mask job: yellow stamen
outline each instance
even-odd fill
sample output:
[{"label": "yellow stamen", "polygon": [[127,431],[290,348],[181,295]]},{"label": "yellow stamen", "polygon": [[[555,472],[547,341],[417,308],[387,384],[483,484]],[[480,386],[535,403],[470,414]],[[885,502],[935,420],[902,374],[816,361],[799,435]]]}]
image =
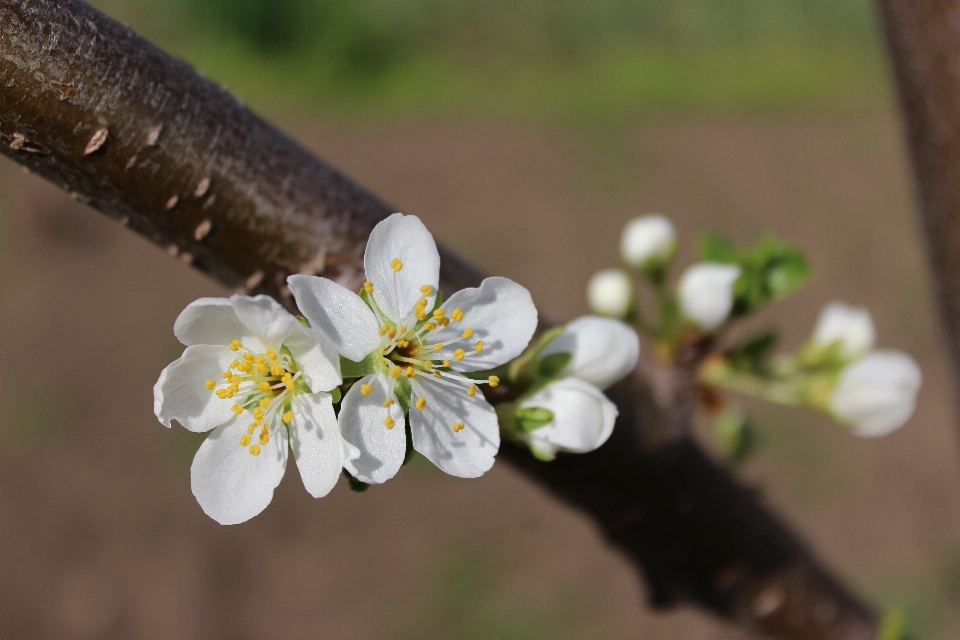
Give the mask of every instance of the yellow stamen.
[{"label": "yellow stamen", "polygon": [[397,258],[394,258],[391,263],[391,267],[395,272],[399,272],[403,267],[403,263]]},{"label": "yellow stamen", "polygon": [[434,371],[434,376],[438,378],[442,377],[441,376],[441,372],[439,371]]},{"label": "yellow stamen", "polygon": [[372,391],[372,386],[368,384],[362,384],[360,388],[361,393],[364,397],[365,396],[369,395]]},{"label": "yellow stamen", "polygon": [[269,368],[265,363],[258,363],[255,368],[257,372],[262,374],[268,372]]},{"label": "yellow stamen", "polygon": [[442,349],[443,345],[441,343],[437,343],[433,345],[433,350],[437,351],[438,350]]},{"label": "yellow stamen", "polygon": [[260,408],[265,409],[266,409],[270,406],[271,400],[269,397],[265,397],[260,400],[259,403]]},{"label": "yellow stamen", "polygon": [[476,353],[480,353],[483,349],[484,345],[484,341],[478,341],[475,346]]},{"label": "yellow stamen", "polygon": [[246,446],[250,443],[251,439],[249,435],[243,434],[240,439],[240,444],[245,447]]},{"label": "yellow stamen", "polygon": [[252,435],[255,429],[258,425],[258,422],[253,422],[248,425],[247,432]]},{"label": "yellow stamen", "polygon": [[242,413],[243,409],[241,405],[237,404],[234,404],[231,408],[232,411],[238,415]]},{"label": "yellow stamen", "polygon": [[234,351],[238,351],[243,346],[241,342],[240,341],[235,339],[230,343],[229,347]]},{"label": "yellow stamen", "polygon": [[430,295],[433,291],[433,287],[429,285],[425,285],[420,288],[421,293],[425,296],[426,296]]},{"label": "yellow stamen", "polygon": [[397,378],[401,375],[403,369],[399,366],[393,366],[390,371],[390,373],[392,377]]},{"label": "yellow stamen", "polygon": [[391,325],[388,329],[389,338],[392,340],[396,335],[397,331],[396,327],[392,326]]},{"label": "yellow stamen", "polygon": [[385,325],[380,329],[379,333],[382,337],[383,336],[387,334],[389,330],[389,326]]},{"label": "yellow stamen", "polygon": [[476,392],[477,392],[477,388],[475,384],[470,384],[470,385],[467,391],[467,395],[471,397],[475,396]]},{"label": "yellow stamen", "polygon": [[426,314],[422,308],[416,308],[415,311],[415,315],[417,319],[422,321],[423,320],[427,318]]},{"label": "yellow stamen", "polygon": [[254,414],[255,419],[260,420],[263,418],[264,412],[260,407],[256,407],[253,411],[253,416]]},{"label": "yellow stamen", "polygon": [[280,376],[283,374],[284,370],[282,366],[276,363],[271,366],[270,371],[271,375],[276,376]]},{"label": "yellow stamen", "polygon": [[412,378],[415,376],[415,372],[412,366],[408,366],[406,369],[405,374],[407,378]]},{"label": "yellow stamen", "polygon": [[205,386],[207,389],[212,391],[216,386],[216,382],[214,380],[210,379],[205,382]]},{"label": "yellow stamen", "polygon": [[273,360],[276,360],[277,356],[276,355],[276,351],[272,348],[270,348],[265,352],[267,356],[268,357]]},{"label": "yellow stamen", "polygon": [[259,355],[255,357],[255,362],[259,364],[265,363],[266,358],[262,355]]},{"label": "yellow stamen", "polygon": [[259,438],[259,441],[261,445],[266,445],[269,441],[269,437],[268,433],[264,432],[262,432]]},{"label": "yellow stamen", "polygon": [[422,298],[417,301],[415,307],[424,307],[426,306],[428,302],[426,298]]},{"label": "yellow stamen", "polygon": [[459,322],[463,319],[463,311],[459,308],[455,308],[453,312],[451,314],[452,319]]},{"label": "yellow stamen", "polygon": [[397,342],[397,346],[400,348],[405,348],[409,346],[409,341],[405,340],[401,340]]},{"label": "yellow stamen", "polygon": [[234,360],[229,364],[229,369],[239,368],[239,364],[240,364],[238,360]]},{"label": "yellow stamen", "polygon": [[439,308],[434,310],[432,315],[437,321],[441,321],[444,317],[445,314],[443,308]]},{"label": "yellow stamen", "polygon": [[452,425],[453,430],[455,433],[458,432],[464,428],[465,428],[465,424],[462,422],[457,422]]},{"label": "yellow stamen", "polygon": [[426,399],[423,397],[419,397],[416,402],[415,405],[417,409],[423,411],[426,405]]},{"label": "yellow stamen", "polygon": [[227,396],[228,391],[225,389],[219,389],[221,390],[217,390],[216,395],[221,399],[225,399]]},{"label": "yellow stamen", "polygon": [[443,367],[445,368],[449,368],[450,366],[450,361],[448,360],[444,360],[442,364]]},{"label": "yellow stamen", "polygon": [[285,424],[289,424],[293,419],[294,415],[292,411],[286,411],[282,416],[282,420]]},{"label": "yellow stamen", "polygon": [[388,407],[395,403],[393,398],[388,398],[384,400],[382,404],[384,407]]},{"label": "yellow stamen", "polygon": [[263,381],[259,383],[259,387],[260,391],[265,392],[265,393],[270,391],[271,390],[271,386],[269,382]]},{"label": "yellow stamen", "polygon": [[456,361],[460,361],[465,357],[465,353],[463,349],[457,349],[454,353],[454,358]]},{"label": "yellow stamen", "polygon": [[384,424],[388,429],[392,429],[395,425],[395,422],[392,417],[388,416],[387,416],[386,420],[385,418]]},{"label": "yellow stamen", "polygon": [[488,378],[489,383],[491,387],[495,387],[499,385],[500,379],[498,376],[492,375]]},{"label": "yellow stamen", "polygon": [[438,321],[441,326],[445,327],[449,326],[450,322],[450,319],[446,317]]},{"label": "yellow stamen", "polygon": [[437,328],[437,324],[430,322],[429,322],[424,325],[424,327],[427,331],[431,331]]},{"label": "yellow stamen", "polygon": [[250,446],[249,451],[252,455],[256,456],[259,455],[260,451],[261,451],[260,446],[259,446],[255,444]]},{"label": "yellow stamen", "polygon": [[468,327],[462,332],[461,337],[463,339],[467,339],[471,337],[473,335],[474,331],[473,329]]},{"label": "yellow stamen", "polygon": [[408,327],[400,325],[399,330],[398,330],[401,335],[406,333]]},{"label": "yellow stamen", "polygon": [[243,356],[244,360],[248,363],[253,362],[254,358],[253,354],[247,352],[243,354]]},{"label": "yellow stamen", "polygon": [[372,282],[368,281],[366,281],[363,285],[363,290],[368,294],[372,294],[373,292],[374,287]]},{"label": "yellow stamen", "polygon": [[232,376],[231,372],[230,371],[226,371],[221,374],[221,378],[225,380],[230,380]]}]

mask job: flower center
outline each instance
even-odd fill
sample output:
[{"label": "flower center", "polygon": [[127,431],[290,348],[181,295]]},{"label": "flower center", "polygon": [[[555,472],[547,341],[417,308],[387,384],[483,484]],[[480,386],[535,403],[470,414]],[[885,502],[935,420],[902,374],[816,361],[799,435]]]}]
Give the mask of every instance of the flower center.
[{"label": "flower center", "polygon": [[[498,376],[490,376],[485,380],[471,379],[451,369],[451,361],[458,362],[483,352],[484,340],[471,340],[475,333],[473,328],[465,326],[457,336],[441,341],[438,333],[454,324],[464,323],[466,313],[457,307],[447,316],[442,307],[427,313],[428,296],[433,293],[432,285],[425,285],[419,289],[424,297],[418,300],[411,315],[398,325],[383,320],[384,314],[375,308],[375,314],[380,324],[380,343],[381,368],[389,373],[392,397],[399,379],[405,378],[415,387],[418,397],[415,407],[422,412],[430,401],[428,388],[416,381],[417,377],[427,378],[458,393],[464,393],[470,397],[476,396],[479,384],[489,384],[495,387],[499,382]],[[439,404],[437,408],[449,421],[454,432],[460,432],[467,425],[444,413]],[[391,429],[396,422],[389,414],[384,425]],[[363,289],[370,295],[373,290],[373,283],[366,282]],[[396,258],[392,264],[396,272],[403,266]],[[389,410],[393,403],[391,396],[383,403]],[[377,307],[374,297],[368,295],[367,300],[372,306]],[[361,389],[366,396],[371,390]]]},{"label": "flower center", "polygon": [[[278,420],[284,425],[289,424],[294,418],[292,399],[301,376],[291,355],[282,351],[279,356],[274,349],[267,349],[265,353],[256,353],[245,347],[240,340],[235,340],[228,346],[239,355],[221,375],[222,380],[219,384],[213,379],[205,381],[205,387],[223,401],[231,400],[236,396],[238,400],[233,403],[232,409],[238,416],[247,410],[254,420],[247,426],[247,433],[241,436],[239,443],[255,456],[261,452],[261,447],[266,445],[270,440],[272,430],[279,427]],[[255,443],[253,438],[258,427],[260,431]]]}]

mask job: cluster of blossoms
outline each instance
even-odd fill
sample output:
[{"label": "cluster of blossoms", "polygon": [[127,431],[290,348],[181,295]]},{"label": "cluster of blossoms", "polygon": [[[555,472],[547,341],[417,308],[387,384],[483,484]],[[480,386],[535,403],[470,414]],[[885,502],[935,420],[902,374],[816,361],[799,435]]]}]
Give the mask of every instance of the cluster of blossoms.
[{"label": "cluster of blossoms", "polygon": [[[777,335],[769,333],[756,336],[739,345],[721,349],[723,332],[733,321],[793,292],[809,278],[809,268],[801,251],[767,236],[752,250],[741,250],[721,236],[706,235],[700,244],[703,261],[688,267],[678,278],[675,289],[668,288],[666,275],[678,248],[675,227],[661,214],[638,217],[626,225],[621,238],[621,256],[628,269],[609,269],[597,272],[588,284],[587,297],[591,308],[602,315],[627,320],[648,333],[658,345],[658,354],[675,355],[688,344],[712,345],[711,353],[702,359],[699,371],[702,384],[730,389],[785,404],[811,407],[826,412],[861,436],[881,436],[902,426],[912,415],[923,376],[913,358],[899,351],[874,349],[875,329],[868,311],[834,301],[823,310],[809,342],[794,353],[769,357]],[[631,271],[654,288],[660,312],[656,323],[649,322],[638,307]]]},{"label": "cluster of blossoms", "polygon": [[[287,281],[303,317],[293,316],[267,296],[200,299],[189,305],[176,320],[173,333],[187,347],[181,357],[164,369],[154,389],[155,415],[168,428],[174,420],[193,432],[211,432],[197,452],[191,470],[191,487],[202,509],[220,524],[239,524],[260,513],[270,502],[292,452],[306,490],[316,498],[328,494],[345,471],[353,481],[375,485],[393,478],[415,450],[451,476],[476,478],[491,468],[503,434],[529,446],[539,457],[550,458],[560,451],[587,452],[603,444],[611,433],[617,410],[601,391],[634,368],[640,346],[635,332],[622,322],[596,317],[583,318],[542,337],[534,348],[525,352],[539,322],[529,291],[509,279],[495,277],[443,299],[438,289],[440,260],[434,239],[417,217],[395,214],[375,226],[363,255],[366,281],[358,294],[326,278],[294,274]],[[518,400],[495,411],[481,389],[506,384]]]}]

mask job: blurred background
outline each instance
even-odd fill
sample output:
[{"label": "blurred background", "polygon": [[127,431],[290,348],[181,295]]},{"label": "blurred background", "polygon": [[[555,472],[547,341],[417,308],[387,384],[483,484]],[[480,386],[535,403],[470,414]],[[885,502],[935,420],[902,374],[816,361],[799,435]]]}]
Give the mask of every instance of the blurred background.
[{"label": "blurred background", "polygon": [[[911,182],[885,53],[869,0],[98,0],[95,5],[230,89],[264,116],[405,212],[421,216],[436,237],[491,272],[512,277],[529,288],[543,313],[563,321],[585,312],[584,285],[594,270],[616,265],[619,230],[631,216],[660,210],[673,218],[682,233],[681,265],[693,260],[696,235],[709,228],[750,244],[768,230],[809,250],[816,277],[802,292],[751,321],[754,326],[781,325],[790,349],[804,340],[821,306],[835,297],[872,308],[882,346],[906,349],[921,362],[926,377],[915,419],[888,438],[861,441],[821,416],[747,402],[759,428],[760,450],[738,470],[847,582],[881,608],[901,607],[918,639],[960,636],[960,479],[950,372],[915,213]],[[195,297],[230,293],[163,252],[5,160],[0,163],[0,343],[9,363],[0,375],[0,638],[188,638],[735,639],[740,632],[692,610],[653,612],[645,607],[641,582],[588,522],[500,463],[479,481],[455,480],[417,457],[392,483],[355,495],[343,483],[322,501],[308,498],[295,472],[288,473],[266,513],[241,526],[221,527],[203,515],[189,491],[189,463],[203,436],[163,428],[152,415],[152,384],[182,349],[171,333],[176,314]]]}]

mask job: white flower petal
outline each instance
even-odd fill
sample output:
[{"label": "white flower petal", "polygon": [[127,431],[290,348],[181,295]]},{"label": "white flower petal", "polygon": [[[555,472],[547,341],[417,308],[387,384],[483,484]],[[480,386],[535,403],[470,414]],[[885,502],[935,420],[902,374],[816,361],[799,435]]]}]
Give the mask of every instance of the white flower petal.
[{"label": "white flower petal", "polygon": [[[463,339],[451,344],[439,353],[451,360],[451,367],[458,371],[476,371],[490,369],[505,363],[519,355],[527,346],[537,326],[537,311],[529,293],[524,287],[506,278],[492,277],[484,280],[479,288],[468,288],[453,294],[442,306],[447,317],[451,317],[454,310],[458,308],[463,312],[463,321],[452,321],[448,327],[430,334],[429,343],[442,342],[456,338],[468,327],[474,331],[467,339]],[[466,352],[474,351],[477,341],[484,341],[482,352],[457,361],[449,355],[460,347]]]},{"label": "white flower petal", "polygon": [[290,446],[306,490],[315,498],[323,497],[333,489],[339,478],[345,459],[345,452],[336,416],[333,409],[331,396],[323,392],[297,396],[294,419],[290,424]]},{"label": "white flower petal", "polygon": [[234,401],[219,398],[204,385],[210,379],[221,384],[221,373],[226,371],[231,361],[237,357],[228,347],[211,345],[193,345],[187,347],[182,356],[164,369],[154,388],[154,411],[161,423],[168,427],[174,419],[187,429],[196,432],[205,432],[225,423],[235,415],[231,410]]},{"label": "white flower petal", "polygon": [[240,438],[247,433],[248,418],[241,416],[213,431],[199,448],[191,468],[191,485],[193,493],[205,513],[219,523],[225,525],[242,523],[262,512],[272,499],[274,490],[282,478],[287,463],[287,437],[285,428],[276,428],[271,433],[270,441],[261,447],[259,455],[252,455],[248,448],[240,444]]},{"label": "white flower petal", "polygon": [[359,296],[342,286],[325,278],[302,275],[292,275],[287,280],[300,310],[310,323],[311,327],[328,340],[340,354],[352,361],[359,362],[380,344],[379,325],[373,312]]},{"label": "white flower petal", "polygon": [[834,301],[825,306],[818,318],[811,341],[816,345],[825,348],[837,342],[841,355],[851,358],[861,356],[873,347],[875,339],[875,328],[869,311],[862,307],[857,307]]},{"label": "white flower petal", "polygon": [[707,262],[693,265],[682,274],[678,286],[678,295],[681,310],[684,316],[698,325],[701,330],[708,331],[713,330],[725,321],[732,310],[733,302],[733,287],[741,272],[741,267],[734,265]]},{"label": "white flower petal", "polygon": [[[582,453],[594,450],[606,442],[612,432],[618,412],[615,405],[597,388],[577,378],[565,378],[548,385],[521,403],[521,408],[540,407],[553,411],[554,421],[529,433],[530,438],[537,441],[545,452],[552,454],[559,450]],[[542,443],[550,443],[546,448]]]},{"label": "white flower petal", "polygon": [[244,324],[237,315],[232,300],[227,298],[201,298],[189,304],[180,314],[174,323],[174,334],[180,342],[186,345],[228,345],[235,339],[241,340],[247,347],[256,352],[266,351],[250,327]]},{"label": "white flower petal", "polygon": [[[440,259],[433,236],[416,216],[395,213],[377,224],[371,233],[364,255],[364,266],[367,279],[374,285],[373,296],[382,311],[397,324],[402,323],[411,315],[418,300],[426,296],[428,311],[433,307],[439,280]],[[424,296],[420,288],[426,285],[432,288],[430,295]],[[403,267],[396,272],[392,265],[394,260],[399,260]]]},{"label": "white flower petal", "polygon": [[301,325],[293,328],[283,345],[289,349],[302,373],[305,381],[313,392],[328,391],[342,383],[339,356],[332,344],[319,332],[312,332]]},{"label": "white flower petal", "polygon": [[864,437],[875,437],[888,434],[903,425],[913,414],[916,404],[916,397],[922,383],[922,373],[915,361],[907,354],[892,350],[878,350],[869,353],[843,370],[831,397],[830,410],[840,420],[850,424],[854,433]]},{"label": "white flower petal", "polygon": [[570,353],[572,358],[560,374],[568,376],[574,376],[604,390],[630,373],[636,365],[640,348],[639,339],[634,329],[620,321],[596,316],[583,316],[567,324],[563,333],[543,348],[540,355],[547,356],[556,353]]},{"label": "white flower petal", "polygon": [[625,318],[629,313],[634,301],[634,286],[628,274],[620,269],[606,269],[597,272],[589,279],[587,287],[587,300],[589,308],[596,313],[618,318]]},{"label": "white flower petal", "polygon": [[[414,381],[409,414],[413,447],[446,473],[459,477],[468,478],[479,477],[492,467],[500,442],[499,428],[495,410],[478,391],[472,398],[464,391],[455,390],[425,378],[419,378]],[[416,408],[417,399],[422,397],[427,401],[423,411]],[[457,432],[452,429],[455,422],[463,422],[465,427]]]},{"label": "white flower petal", "polygon": [[628,222],[622,233],[620,247],[621,255],[625,263],[635,268],[643,268],[651,264],[662,264],[670,260],[675,252],[677,244],[675,228],[668,218],[659,213],[635,218]]},{"label": "white flower petal", "polygon": [[279,350],[282,343],[297,322],[295,318],[270,296],[260,295],[253,297],[242,295],[234,295],[229,299],[239,319],[260,342],[265,349]]},{"label": "white flower petal", "polygon": [[[339,416],[339,422],[342,435],[345,440],[360,450],[360,456],[347,467],[353,475],[364,482],[376,484],[382,483],[393,477],[401,467],[406,451],[405,421],[399,405],[395,402],[389,407],[383,407],[383,401],[393,397],[388,379],[382,372],[363,378],[354,384],[343,399]],[[369,385],[373,389],[367,396],[362,395],[362,385]],[[394,420],[394,427],[388,428],[384,423],[388,416]]]}]

